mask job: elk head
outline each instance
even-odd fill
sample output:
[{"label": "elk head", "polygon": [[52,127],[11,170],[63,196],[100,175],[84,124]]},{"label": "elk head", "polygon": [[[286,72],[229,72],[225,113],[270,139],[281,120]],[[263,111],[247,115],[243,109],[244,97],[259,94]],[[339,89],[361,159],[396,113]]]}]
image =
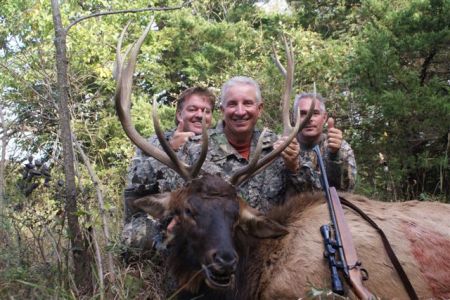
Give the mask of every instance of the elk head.
[{"label": "elk head", "polygon": [[236,238],[238,234],[260,238],[276,238],[288,233],[287,229],[281,225],[267,218],[260,212],[248,206],[245,201],[238,197],[235,187],[225,181],[218,175],[205,174],[200,177],[192,180],[187,186],[170,193],[148,196],[141,199],[146,212],[163,218],[169,216],[173,221],[169,224],[168,229],[171,241],[171,252],[169,260],[172,273],[176,275],[179,285],[195,294],[204,281],[209,288],[226,290],[231,288],[235,281],[235,276],[239,260],[239,251],[237,251]]}]

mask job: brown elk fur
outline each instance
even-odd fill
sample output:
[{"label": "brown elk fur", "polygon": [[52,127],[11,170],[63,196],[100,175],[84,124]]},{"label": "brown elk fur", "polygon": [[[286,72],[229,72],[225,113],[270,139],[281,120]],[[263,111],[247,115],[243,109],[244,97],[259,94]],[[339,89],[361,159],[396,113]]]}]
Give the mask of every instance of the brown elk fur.
[{"label": "brown elk fur", "polygon": [[[330,288],[330,272],[323,256],[323,242],[319,230],[320,226],[330,222],[327,206],[321,193],[302,195],[288,201],[285,205],[276,208],[266,217],[251,209],[241,202],[238,206],[235,191],[225,184],[219,184],[220,180],[206,176],[196,182],[195,188],[188,187],[173,193],[169,206],[170,213],[179,216],[178,231],[174,232],[178,250],[169,260],[175,275],[185,287],[187,299],[198,293],[204,295],[204,299],[301,299],[313,288]],[[362,209],[383,229],[420,299],[450,299],[450,205],[441,203],[412,201],[400,203],[389,203],[370,200],[359,195],[343,194],[345,198]],[[364,220],[352,210],[345,208],[345,216],[351,230],[359,258],[369,273],[369,279],[364,285],[379,298],[409,299],[397,273],[386,254],[378,233]],[[234,289],[213,291],[203,283],[204,277],[193,274],[202,269],[193,267],[195,260],[205,261],[203,256],[207,249],[228,238],[235,242],[224,246],[231,248],[233,244],[239,256]],[[202,218],[224,227],[208,236],[207,231],[214,226],[207,225]],[[195,217],[185,216],[181,213],[187,207],[194,212]],[[275,232],[284,233],[286,227],[289,233],[281,237]],[[348,297],[356,298],[349,290]],[[238,214],[240,214],[239,224],[236,224]]]},{"label": "brown elk fur", "polygon": [[[345,194],[344,197],[362,209],[380,226],[385,233],[420,298],[450,299],[450,205],[440,203],[411,201],[400,203],[389,203],[374,201],[358,195]],[[329,221],[328,211],[324,199],[315,199],[310,195],[292,200],[287,207],[300,207],[298,211],[283,208],[277,209],[277,213],[287,212],[289,216],[287,225],[290,233],[280,240],[262,242],[258,250],[257,256],[265,257],[265,264],[261,269],[261,275],[258,281],[258,294],[263,299],[296,299],[302,297],[312,287],[330,287],[330,272],[322,254],[323,247],[319,227]],[[359,258],[369,273],[369,280],[365,282],[365,286],[378,297],[392,299],[408,299],[406,292],[384,249],[380,237],[372,227],[351,209],[345,209],[345,216],[351,230]]]}]

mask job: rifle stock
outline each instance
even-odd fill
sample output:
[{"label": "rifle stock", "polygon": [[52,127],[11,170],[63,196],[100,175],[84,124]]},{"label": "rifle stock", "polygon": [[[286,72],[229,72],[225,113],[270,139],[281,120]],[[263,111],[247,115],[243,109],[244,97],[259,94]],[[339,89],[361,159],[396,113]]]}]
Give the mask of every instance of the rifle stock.
[{"label": "rifle stock", "polygon": [[341,240],[345,262],[345,267],[348,268],[348,278],[355,293],[360,299],[376,299],[372,293],[371,293],[364,287],[362,282],[364,278],[363,273],[364,272],[361,267],[361,263],[358,259],[350,230],[344,216],[344,213],[335,187],[329,187],[329,190],[331,198],[331,202],[336,219],[337,232],[339,232]]}]

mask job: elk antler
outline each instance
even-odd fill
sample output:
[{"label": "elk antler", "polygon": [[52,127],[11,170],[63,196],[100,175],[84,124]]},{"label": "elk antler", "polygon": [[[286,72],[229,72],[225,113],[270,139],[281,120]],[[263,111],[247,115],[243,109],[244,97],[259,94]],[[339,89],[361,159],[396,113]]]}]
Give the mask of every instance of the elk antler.
[{"label": "elk antler", "polygon": [[282,105],[283,127],[283,134],[286,135],[292,130],[292,128],[289,117],[290,100],[292,92],[293,87],[294,75],[294,67],[295,63],[291,40],[287,40],[286,35],[282,35],[282,39],[284,44],[287,62],[287,68],[285,69],[281,63],[276,53],[275,47],[276,46],[272,45],[273,54],[272,59],[282,74],[285,78],[284,92],[282,98]]},{"label": "elk antler", "polygon": [[[179,160],[165,138],[159,125],[159,119],[157,115],[156,104],[156,96],[153,102],[153,118],[155,130],[159,141],[164,151],[161,150],[150,143],[138,133],[133,124],[130,115],[131,95],[133,76],[136,64],[137,56],[144,40],[148,34],[153,24],[153,17],[150,22],[138,40],[131,48],[127,50],[123,58],[120,53],[124,36],[129,24],[126,25],[121,34],[117,45],[116,62],[115,70],[116,88],[115,100],[117,113],[120,121],[125,132],[131,141],[147,155],[153,157],[163,164],[174,170],[186,181],[193,179],[197,176],[206,157],[207,147],[207,139],[205,118],[203,116],[202,123],[203,130],[202,137],[202,151],[199,159],[195,165],[191,167]],[[127,64],[124,59],[129,55]]]},{"label": "elk antler", "polygon": [[291,126],[289,115],[290,100],[293,86],[294,70],[294,56],[291,42],[283,35],[282,37],[284,44],[287,60],[287,68],[285,69],[279,60],[273,45],[273,53],[274,51],[272,58],[282,74],[285,78],[284,90],[282,100],[283,135],[288,136],[282,144],[261,159],[259,159],[262,148],[262,139],[265,133],[265,129],[261,134],[255,151],[255,154],[247,166],[236,171],[230,180],[231,184],[238,186],[246,181],[252,176],[268,167],[273,160],[289,145],[298,132],[302,130],[309,121],[313,113],[315,105],[315,101],[312,102],[307,115],[304,120],[300,122],[300,115],[298,110],[297,112],[296,122],[294,127]]}]

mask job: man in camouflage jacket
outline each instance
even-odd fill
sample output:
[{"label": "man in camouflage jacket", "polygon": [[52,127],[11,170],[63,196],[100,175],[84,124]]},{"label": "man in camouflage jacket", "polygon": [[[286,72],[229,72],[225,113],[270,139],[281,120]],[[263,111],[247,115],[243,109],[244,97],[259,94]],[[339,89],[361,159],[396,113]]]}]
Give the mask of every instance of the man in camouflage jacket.
[{"label": "man in camouflage jacket", "polygon": [[[123,241],[129,250],[135,248],[139,251],[152,249],[153,242],[153,238],[157,229],[157,222],[153,220],[144,212],[138,209],[133,206],[133,201],[147,195],[168,192],[174,190],[183,184],[181,177],[175,172],[155,159],[146,155],[139,149],[137,149],[129,167],[127,179],[127,185],[124,192],[125,225],[122,234]],[[212,114],[215,104],[215,96],[210,90],[200,87],[194,87],[186,90],[181,93],[177,101],[177,109],[175,121],[177,128],[164,134],[166,139],[172,148],[177,151],[190,138],[202,132],[202,127],[201,122],[204,114],[207,127],[211,126]],[[155,146],[160,147],[158,139],[155,135],[149,139],[149,142]]]},{"label": "man in camouflage jacket", "polygon": [[[294,104],[294,111],[300,110],[300,119],[305,117],[311,104],[312,99],[316,98],[315,110],[311,119],[307,126],[301,131],[297,135],[301,150],[299,155],[301,163],[310,167],[314,172],[310,174],[310,180],[306,181],[304,179],[308,176],[305,176],[304,170],[300,170],[299,177],[293,177],[294,189],[299,192],[321,189],[320,178],[320,172],[316,155],[312,149],[315,145],[319,145],[327,172],[327,176],[330,186],[335,186],[338,190],[349,191],[353,191],[355,184],[357,171],[355,157],[351,147],[343,138],[342,131],[334,127],[334,120],[328,117],[325,107],[325,101],[320,95],[308,94],[301,94],[296,97]],[[325,122],[327,121],[328,133],[322,133]]]}]

